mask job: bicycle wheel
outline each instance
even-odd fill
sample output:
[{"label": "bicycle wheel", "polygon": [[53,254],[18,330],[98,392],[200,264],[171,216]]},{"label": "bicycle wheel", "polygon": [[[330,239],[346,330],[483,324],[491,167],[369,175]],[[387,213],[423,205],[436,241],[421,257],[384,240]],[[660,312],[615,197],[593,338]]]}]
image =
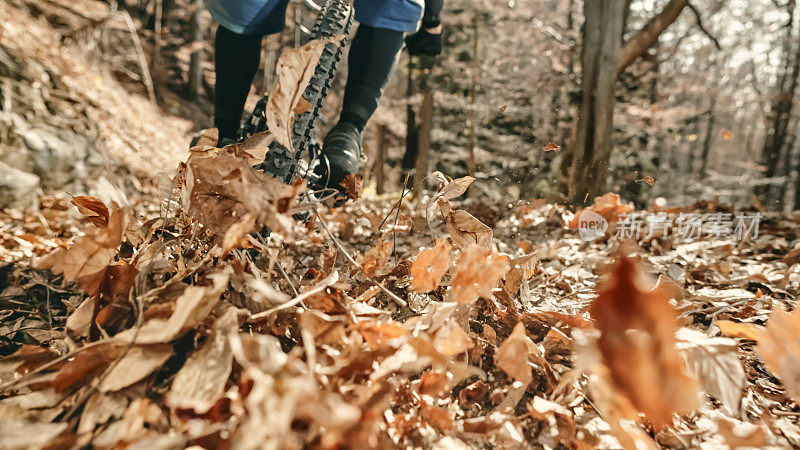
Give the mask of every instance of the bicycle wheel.
[{"label": "bicycle wheel", "polygon": [[[328,44],[324,48],[314,74],[305,90],[303,96],[312,106],[310,110],[296,116],[293,131],[293,141],[294,151],[286,148],[274,141],[270,146],[270,150],[260,168],[269,174],[289,184],[294,177],[303,152],[307,150],[314,137],[314,125],[336,72],[346,40],[340,42]],[[311,39],[320,39],[333,37],[341,34],[348,35],[353,21],[352,6],[345,0],[326,0],[312,30]],[[264,118],[264,109],[268,100],[266,96],[259,101],[253,113],[237,134],[237,140],[243,140],[255,133],[266,130],[266,122]]]}]

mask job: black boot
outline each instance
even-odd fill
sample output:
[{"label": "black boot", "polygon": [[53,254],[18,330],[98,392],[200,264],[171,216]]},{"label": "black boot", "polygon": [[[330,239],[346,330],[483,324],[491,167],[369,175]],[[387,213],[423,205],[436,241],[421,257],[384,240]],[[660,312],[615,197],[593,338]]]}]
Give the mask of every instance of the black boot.
[{"label": "black boot", "polygon": [[344,189],[341,185],[345,178],[349,175],[357,173],[364,157],[362,147],[363,131],[358,129],[355,125],[347,122],[340,122],[332,128],[323,141],[322,158],[317,172],[321,177],[321,184],[329,188],[337,189],[344,194]]},{"label": "black boot", "polygon": [[373,27],[361,24],[357,31],[349,52],[348,63],[348,78],[346,83],[341,115],[337,124],[330,131],[323,142],[321,163],[317,170],[324,187],[345,191],[340,184],[348,174],[356,174],[363,158],[362,146],[363,132],[367,122],[377,108],[379,99],[391,73],[396,57],[403,43],[403,32]]}]

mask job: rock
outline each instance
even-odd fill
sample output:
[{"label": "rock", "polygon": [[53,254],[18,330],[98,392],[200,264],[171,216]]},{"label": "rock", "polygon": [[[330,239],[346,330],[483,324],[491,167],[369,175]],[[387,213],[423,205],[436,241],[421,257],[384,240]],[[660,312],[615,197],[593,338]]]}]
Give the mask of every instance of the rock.
[{"label": "rock", "polygon": [[21,209],[36,208],[38,204],[38,191],[40,180],[38,176],[12,167],[0,161],[0,208],[14,208]]}]

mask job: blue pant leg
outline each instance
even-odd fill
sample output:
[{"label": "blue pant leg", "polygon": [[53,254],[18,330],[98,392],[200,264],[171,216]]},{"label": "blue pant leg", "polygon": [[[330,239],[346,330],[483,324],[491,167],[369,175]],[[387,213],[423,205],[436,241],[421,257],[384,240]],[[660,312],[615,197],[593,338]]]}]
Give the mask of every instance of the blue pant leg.
[{"label": "blue pant leg", "polygon": [[232,32],[239,34],[272,34],[283,30],[285,23],[285,13],[289,0],[208,0],[208,8],[215,21]]},{"label": "blue pant leg", "polygon": [[359,22],[375,28],[382,28],[404,32],[413,32],[417,30],[423,11],[424,0],[355,0],[354,4],[355,8],[355,19]]}]

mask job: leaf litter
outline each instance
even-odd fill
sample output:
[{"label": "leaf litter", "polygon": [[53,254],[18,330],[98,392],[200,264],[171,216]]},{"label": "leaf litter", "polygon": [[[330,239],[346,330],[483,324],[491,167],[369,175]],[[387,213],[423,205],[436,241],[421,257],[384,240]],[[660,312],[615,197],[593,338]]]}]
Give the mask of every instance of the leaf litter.
[{"label": "leaf litter", "polygon": [[[300,224],[291,217],[305,186],[278,184],[252,168],[274,137],[260,134],[243,144],[217,149],[210,131],[179,169],[172,185],[182,199],[174,209],[109,207],[96,199],[73,197],[73,203],[91,224],[67,224],[65,200],[49,199],[52,230],[73,227],[71,243],[57,243],[55,234],[39,231],[40,250],[2,243],[2,255],[41,255],[35,269],[18,262],[0,266],[3,346],[0,362],[0,426],[6,447],[124,446],[266,448],[486,448],[639,448],[753,445],[784,447],[800,445],[797,365],[800,355],[795,297],[800,287],[795,236],[800,216],[765,212],[765,233],[750,242],[701,241],[663,236],[622,247],[608,236],[588,244],[573,230],[578,224],[564,207],[539,201],[499,207],[489,221],[485,206],[473,200],[457,201],[475,179],[440,177],[440,188],[429,197],[400,202],[360,198],[337,208],[314,204],[315,222]],[[303,51],[308,61],[286,63],[294,70],[271,119],[287,126],[302,104],[296,95],[315,52]],[[589,209],[612,223],[633,208],[613,193],[597,198]],[[674,220],[679,212],[725,210],[726,206],[707,203],[669,211]],[[410,227],[380,229],[389,213]],[[0,218],[24,230],[32,222],[4,216]],[[267,239],[251,234],[265,226],[273,230]]]}]

